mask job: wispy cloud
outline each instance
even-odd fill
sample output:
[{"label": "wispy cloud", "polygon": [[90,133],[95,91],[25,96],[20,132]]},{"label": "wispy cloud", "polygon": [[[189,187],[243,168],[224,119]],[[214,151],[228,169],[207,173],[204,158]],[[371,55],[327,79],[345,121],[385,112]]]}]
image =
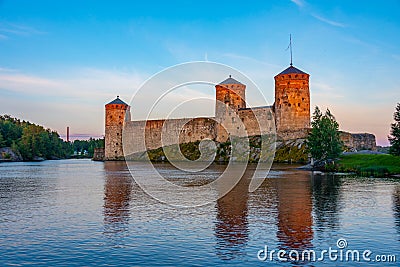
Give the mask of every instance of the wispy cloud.
[{"label": "wispy cloud", "polygon": [[0,68],[0,114],[10,114],[45,126],[58,131],[60,133],[65,133],[65,126],[70,126],[73,133],[91,133],[90,136],[102,135],[104,129],[103,114],[104,104],[119,95],[127,102],[140,85],[149,75],[139,74],[133,71],[110,70],[90,68],[79,68],[75,70],[69,70],[64,72],[62,77],[47,77],[4,68]]},{"label": "wispy cloud", "polygon": [[0,67],[0,73],[3,72],[15,72],[18,70],[3,67]]},{"label": "wispy cloud", "polygon": [[250,62],[259,64],[272,67],[281,67],[275,64],[271,64],[264,61],[260,60],[247,56],[238,54],[230,53],[225,53],[221,55],[224,57],[231,58],[237,60],[249,61]]},{"label": "wispy cloud", "polygon": [[337,21],[332,20],[320,15],[316,12],[313,12],[314,8],[305,1],[303,0],[289,0],[293,3],[299,8],[308,13],[313,17],[318,20],[332,26],[339,27],[348,27],[345,24]]},{"label": "wispy cloud", "polygon": [[120,71],[95,69],[93,68],[82,68],[76,71],[73,71],[61,78],[51,78],[28,74],[5,68],[0,68],[0,90],[5,90],[17,93],[36,96],[40,95],[44,97],[55,97],[58,99],[65,97],[77,99],[85,98],[86,101],[96,99],[103,101],[115,94],[125,95],[127,99],[144,80],[144,77],[135,73],[131,73]]},{"label": "wispy cloud", "polygon": [[40,34],[46,34],[46,32],[37,30],[36,28],[30,26],[19,24],[12,23],[8,22],[0,22],[0,39],[1,39],[5,40],[12,36],[28,36]]},{"label": "wispy cloud", "polygon": [[291,2],[295,4],[299,7],[301,8],[304,7],[305,3],[305,1],[301,0],[291,0]]},{"label": "wispy cloud", "polygon": [[328,19],[319,15],[313,13],[312,15],[311,13],[311,16],[322,22],[326,23],[332,26],[339,27],[346,27],[346,25],[342,23]]},{"label": "wispy cloud", "polygon": [[393,54],[392,57],[397,60],[400,60],[400,55],[396,54]]},{"label": "wispy cloud", "polygon": [[318,82],[313,82],[312,86],[313,88],[313,96],[315,96],[322,101],[324,101],[324,99],[341,98],[344,98],[344,95],[337,89],[330,85],[326,83]]}]

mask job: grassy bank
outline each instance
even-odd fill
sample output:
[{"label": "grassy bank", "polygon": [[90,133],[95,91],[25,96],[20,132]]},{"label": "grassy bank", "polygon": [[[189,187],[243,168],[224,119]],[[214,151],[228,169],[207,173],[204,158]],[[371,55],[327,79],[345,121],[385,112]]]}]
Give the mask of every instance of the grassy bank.
[{"label": "grassy bank", "polygon": [[342,155],[337,163],[337,170],[345,172],[354,172],[361,175],[366,176],[374,176],[376,177],[396,174],[400,174],[400,157],[384,154],[373,155],[365,154],[354,154],[350,155]]}]

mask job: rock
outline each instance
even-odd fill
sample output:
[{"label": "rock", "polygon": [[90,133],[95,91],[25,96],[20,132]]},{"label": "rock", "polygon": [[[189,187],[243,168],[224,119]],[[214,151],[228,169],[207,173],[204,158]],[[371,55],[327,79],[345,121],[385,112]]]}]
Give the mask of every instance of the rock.
[{"label": "rock", "polygon": [[34,156],[32,161],[42,161],[46,160],[42,157],[35,156],[35,158]]},{"label": "rock", "polygon": [[17,150],[16,152],[14,151],[9,147],[3,147],[5,148],[0,148],[0,161],[22,161],[23,159],[20,153]]}]

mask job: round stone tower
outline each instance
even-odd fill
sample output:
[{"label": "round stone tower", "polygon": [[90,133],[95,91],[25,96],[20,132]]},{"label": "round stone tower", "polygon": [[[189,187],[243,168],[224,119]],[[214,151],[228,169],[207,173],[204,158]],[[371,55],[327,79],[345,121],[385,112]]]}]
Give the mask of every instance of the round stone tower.
[{"label": "round stone tower", "polygon": [[216,85],[216,100],[215,117],[217,122],[219,122],[216,131],[216,140],[220,142],[225,142],[229,137],[227,130],[231,133],[235,132],[234,131],[235,125],[238,115],[238,110],[242,108],[246,108],[245,93],[246,85],[243,84],[229,76],[226,80]]},{"label": "round stone tower", "polygon": [[105,160],[119,160],[124,159],[122,140],[122,133],[124,124],[126,120],[130,121],[130,109],[129,105],[124,102],[117,95],[117,98],[109,103],[105,105]]},{"label": "round stone tower", "polygon": [[221,101],[224,104],[229,106],[232,110],[237,111],[242,108],[246,108],[245,93],[246,85],[243,84],[234,79],[230,75],[227,79],[220,83],[216,85],[216,100],[217,100],[215,113],[216,118],[220,118],[225,112],[227,110],[220,105]]},{"label": "round stone tower", "polygon": [[291,65],[291,66],[286,69],[274,77],[275,81],[275,101],[274,105],[277,131],[278,136],[282,139],[291,139],[302,138],[307,135],[307,128],[310,128],[310,103],[309,80],[310,75],[296,68]]}]

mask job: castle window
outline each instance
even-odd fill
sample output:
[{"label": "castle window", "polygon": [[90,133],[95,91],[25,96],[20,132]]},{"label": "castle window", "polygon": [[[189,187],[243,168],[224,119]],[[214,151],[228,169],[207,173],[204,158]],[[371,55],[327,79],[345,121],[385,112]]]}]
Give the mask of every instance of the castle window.
[{"label": "castle window", "polygon": [[117,136],[119,136],[119,133],[117,133]]},{"label": "castle window", "polygon": [[305,99],[306,98],[302,98],[303,103]]},{"label": "castle window", "polygon": [[115,155],[116,154],[119,152],[115,151]]},{"label": "castle window", "polygon": [[288,106],[291,107],[291,104],[289,102]]},{"label": "castle window", "polygon": [[295,77],[296,78],[299,76],[296,74]]},{"label": "castle window", "polygon": [[290,82],[288,82],[287,85],[290,85]]},{"label": "castle window", "polygon": [[118,146],[118,143],[115,144]]},{"label": "castle window", "polygon": [[291,78],[291,75],[288,75],[289,78]]},{"label": "castle window", "polygon": [[300,107],[300,103],[298,103],[298,107]]}]

